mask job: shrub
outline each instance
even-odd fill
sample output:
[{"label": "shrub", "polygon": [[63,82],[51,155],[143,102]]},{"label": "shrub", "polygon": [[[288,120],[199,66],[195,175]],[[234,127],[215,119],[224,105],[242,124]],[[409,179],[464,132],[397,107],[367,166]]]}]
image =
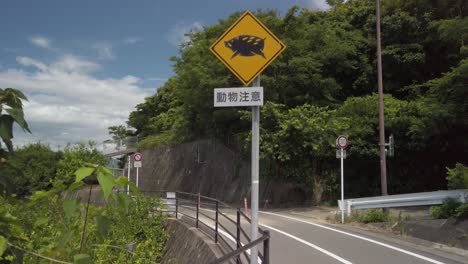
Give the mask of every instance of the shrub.
[{"label": "shrub", "polygon": [[94,164],[103,165],[107,164],[108,158],[106,157],[95,148],[95,143],[91,141],[86,144],[82,143],[64,150],[63,158],[58,162],[57,169],[57,178],[66,183],[71,183],[75,177],[74,172],[80,168],[85,166],[90,163]]},{"label": "shrub", "polygon": [[444,199],[443,204],[439,206],[432,206],[429,211],[431,216],[438,219],[443,219],[453,217],[457,214],[456,213],[457,208],[461,206],[462,204],[456,200],[452,198],[448,198]]},{"label": "shrub", "polygon": [[382,211],[377,209],[374,209],[364,214],[359,217],[359,221],[364,223],[368,223],[385,222],[389,221],[389,216]]},{"label": "shrub", "polygon": [[52,180],[55,176],[58,162],[62,157],[62,153],[51,150],[48,146],[38,143],[34,144],[30,144],[16,150],[14,154],[9,159],[9,166],[5,168],[5,172],[12,176],[13,182],[16,190],[16,194],[21,195],[27,195],[39,190],[46,190],[50,189]]},{"label": "shrub", "polygon": [[456,209],[455,217],[458,219],[468,219],[468,203],[465,203],[461,205]]},{"label": "shrub", "polygon": [[457,163],[454,168],[447,168],[447,174],[448,188],[451,189],[467,189],[468,187],[468,167],[467,167],[460,163]]}]

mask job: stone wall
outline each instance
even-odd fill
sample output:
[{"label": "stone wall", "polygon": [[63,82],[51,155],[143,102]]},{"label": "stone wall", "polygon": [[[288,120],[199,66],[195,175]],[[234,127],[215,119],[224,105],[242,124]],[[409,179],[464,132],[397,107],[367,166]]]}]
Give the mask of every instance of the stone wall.
[{"label": "stone wall", "polygon": [[[243,197],[250,195],[250,185],[251,177],[249,157],[242,157],[241,153],[234,151],[215,140],[200,140],[174,146],[142,151],[143,155],[143,166],[139,171],[139,187],[142,192],[162,191],[180,191],[192,193],[199,193],[238,206],[242,204]],[[260,206],[263,207],[266,203],[270,206],[293,205],[298,205],[308,200],[304,191],[288,183],[266,182],[261,178],[260,185]],[[133,182],[135,182],[135,174],[134,169],[131,173]]]}]

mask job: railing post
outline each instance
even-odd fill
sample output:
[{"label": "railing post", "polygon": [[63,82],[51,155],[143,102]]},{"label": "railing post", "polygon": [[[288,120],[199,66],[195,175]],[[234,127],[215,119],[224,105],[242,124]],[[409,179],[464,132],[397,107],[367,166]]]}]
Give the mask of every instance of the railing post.
[{"label": "railing post", "polygon": [[216,208],[215,223],[215,243],[219,242],[218,241],[218,217],[219,207],[218,200],[216,200]]},{"label": "railing post", "polygon": [[198,199],[196,211],[196,228],[198,228],[199,216],[200,200]]},{"label": "railing post", "polygon": [[264,234],[266,237],[267,235],[267,239],[263,241],[263,245],[264,247],[263,252],[263,256],[264,258],[262,264],[269,264],[270,262],[269,256],[270,254],[270,247],[269,243],[270,237],[270,233],[267,229],[266,231],[265,229]]},{"label": "railing post", "polygon": [[[240,240],[240,230],[241,226],[240,221],[240,208],[238,208],[237,211],[236,229],[236,249],[240,248],[241,245]],[[241,255],[238,255],[236,261],[237,264],[239,264],[241,263],[240,256]]]},{"label": "railing post", "polygon": [[176,210],[175,211],[176,219],[178,219],[178,202],[177,195],[175,201],[175,205],[176,209],[175,207]]}]

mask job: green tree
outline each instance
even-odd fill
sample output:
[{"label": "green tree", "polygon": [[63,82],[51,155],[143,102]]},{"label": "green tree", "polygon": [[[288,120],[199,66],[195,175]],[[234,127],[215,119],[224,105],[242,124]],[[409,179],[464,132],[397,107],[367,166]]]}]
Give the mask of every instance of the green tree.
[{"label": "green tree", "polygon": [[14,155],[10,156],[8,161],[10,166],[6,169],[5,173],[9,173],[12,177],[15,188],[15,194],[22,195],[30,194],[36,191],[49,189],[56,174],[58,161],[62,158],[62,153],[53,151],[47,146],[40,143],[27,145],[15,150]]},{"label": "green tree", "polygon": [[62,159],[58,161],[57,168],[57,172],[56,177],[58,180],[67,184],[71,183],[74,179],[75,171],[82,167],[86,166],[88,164],[93,164],[104,165],[108,162],[108,158],[105,156],[95,148],[95,143],[91,141],[87,143],[80,143],[71,147],[65,149],[63,155]]}]

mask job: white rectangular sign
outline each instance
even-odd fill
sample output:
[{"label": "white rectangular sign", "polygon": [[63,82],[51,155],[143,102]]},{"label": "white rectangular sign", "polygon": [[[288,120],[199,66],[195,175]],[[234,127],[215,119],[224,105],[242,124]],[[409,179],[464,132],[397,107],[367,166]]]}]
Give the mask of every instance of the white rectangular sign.
[{"label": "white rectangular sign", "polygon": [[134,168],[141,168],[142,166],[142,161],[134,161]]},{"label": "white rectangular sign", "polygon": [[225,107],[248,106],[263,106],[263,87],[242,87],[240,88],[214,88],[214,107]]}]

